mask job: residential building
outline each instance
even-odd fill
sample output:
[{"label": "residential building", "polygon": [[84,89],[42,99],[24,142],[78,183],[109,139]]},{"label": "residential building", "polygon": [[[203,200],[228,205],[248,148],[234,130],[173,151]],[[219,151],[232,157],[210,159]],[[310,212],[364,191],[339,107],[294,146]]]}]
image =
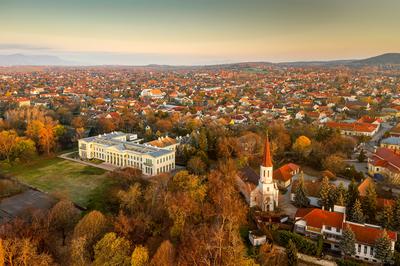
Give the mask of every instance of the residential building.
[{"label": "residential building", "polygon": [[[349,228],[355,233],[355,253],[352,257],[369,262],[379,262],[381,261],[374,256],[376,255],[375,244],[376,240],[382,236],[384,229],[378,226],[369,224],[362,224],[346,221],[345,207],[335,205],[333,210],[331,211],[313,208],[302,208],[297,210],[295,217],[295,222],[294,231],[300,234],[302,234],[312,239],[316,239],[322,236],[325,245],[329,245],[332,250],[340,250],[339,245],[343,234],[343,230]],[[392,231],[386,231],[391,241],[391,248],[394,252],[395,243],[397,240],[397,233]]]},{"label": "residential building", "polygon": [[391,149],[397,151],[395,150],[400,151],[400,137],[389,137],[382,140],[381,139],[380,146],[382,147]]},{"label": "residential building", "polygon": [[373,175],[378,174],[382,175],[386,177],[393,183],[400,183],[400,154],[395,150],[387,148],[380,147],[376,149],[375,153],[371,155],[371,156],[368,160],[368,170],[369,174]]},{"label": "residential building", "polygon": [[297,165],[292,163],[288,163],[277,169],[273,171],[273,178],[277,183],[278,187],[282,189],[289,187],[292,181],[292,177],[300,172],[300,167]]}]

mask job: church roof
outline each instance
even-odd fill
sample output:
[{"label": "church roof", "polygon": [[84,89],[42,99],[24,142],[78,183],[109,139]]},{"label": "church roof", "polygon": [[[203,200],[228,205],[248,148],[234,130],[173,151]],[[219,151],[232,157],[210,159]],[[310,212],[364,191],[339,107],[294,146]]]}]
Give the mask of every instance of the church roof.
[{"label": "church roof", "polygon": [[265,167],[273,167],[270,151],[270,145],[268,135],[265,141],[265,143],[264,156],[262,165]]}]

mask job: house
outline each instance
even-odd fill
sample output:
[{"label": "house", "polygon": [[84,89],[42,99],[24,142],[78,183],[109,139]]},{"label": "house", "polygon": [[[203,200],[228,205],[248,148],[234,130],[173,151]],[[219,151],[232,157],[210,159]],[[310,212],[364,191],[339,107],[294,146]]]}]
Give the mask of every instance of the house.
[{"label": "house", "polygon": [[159,137],[158,139],[145,143],[147,144],[156,147],[169,150],[176,151],[176,148],[179,143],[178,144],[177,140],[172,138],[168,136],[164,137]]},{"label": "house", "polygon": [[370,175],[380,174],[389,178],[390,182],[395,183],[400,183],[400,154],[395,150],[390,149],[388,148],[380,147],[376,149],[375,153],[371,155],[371,156],[368,160],[368,171]]},{"label": "house", "polygon": [[266,243],[266,235],[261,232],[262,231],[256,230],[254,231],[249,231],[249,239],[252,245],[254,246],[258,246],[262,245]]},{"label": "house", "polygon": [[400,137],[390,137],[383,139],[380,143],[380,147],[383,147],[391,149],[397,151],[395,150],[400,151]]},{"label": "house", "polygon": [[30,99],[26,98],[24,98],[20,97],[22,98],[18,98],[17,97],[16,102],[18,106],[19,107],[30,106],[31,104],[31,103]]},{"label": "house", "polygon": [[300,172],[300,167],[297,165],[292,163],[288,163],[277,169],[273,171],[273,178],[277,183],[279,188],[284,189],[288,187],[289,187],[292,182],[292,177]]},{"label": "house", "polygon": [[[325,244],[333,250],[339,250],[339,244],[342,238],[343,230],[350,228],[354,232],[355,238],[355,253],[352,257],[370,262],[381,262],[376,258],[375,245],[376,240],[380,238],[384,232],[384,229],[376,225],[362,224],[346,221],[346,208],[344,207],[335,205],[332,211],[314,208],[301,208],[297,210],[295,217],[294,231],[312,239],[317,239],[321,236]],[[397,240],[397,233],[392,231],[386,231],[391,241],[391,248],[394,252],[395,243]]]},{"label": "house", "polygon": [[375,135],[378,131],[379,129],[379,125],[375,124],[368,123],[352,122],[328,122],[327,121],[326,126],[334,129],[338,129],[342,135],[357,136],[367,136],[371,137]]}]

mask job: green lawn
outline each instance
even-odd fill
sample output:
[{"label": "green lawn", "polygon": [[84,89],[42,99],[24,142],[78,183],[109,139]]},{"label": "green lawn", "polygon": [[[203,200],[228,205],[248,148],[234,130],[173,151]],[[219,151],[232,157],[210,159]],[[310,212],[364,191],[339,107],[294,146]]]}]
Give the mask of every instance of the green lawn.
[{"label": "green lawn", "polygon": [[27,164],[19,164],[8,167],[0,166],[0,171],[4,174],[12,176],[21,182],[50,193],[60,193],[68,196],[73,202],[86,207],[91,200],[99,197],[98,193],[102,193],[104,187],[112,183],[105,170],[58,158],[38,158]]}]

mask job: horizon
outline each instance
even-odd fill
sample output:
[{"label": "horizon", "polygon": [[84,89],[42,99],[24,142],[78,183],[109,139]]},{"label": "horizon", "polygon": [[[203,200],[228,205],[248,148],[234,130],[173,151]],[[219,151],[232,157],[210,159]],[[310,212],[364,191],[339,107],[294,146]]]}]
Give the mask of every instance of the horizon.
[{"label": "horizon", "polygon": [[242,62],[279,62],[320,61],[365,58],[387,52],[396,52],[400,46],[400,37],[395,33],[400,26],[396,11],[400,9],[400,2],[395,0],[376,1],[372,0],[332,1],[308,0],[283,0],[278,2],[270,0],[252,0],[245,3],[238,0],[201,1],[157,0],[151,2],[142,0],[118,0],[111,2],[103,0],[72,1],[64,2],[45,0],[32,1],[24,0],[4,0],[0,6],[0,28],[2,32],[2,39],[0,43],[0,54],[27,53],[31,54],[52,55],[82,64],[139,65],[155,64],[180,65],[206,65]]},{"label": "horizon", "polygon": [[57,55],[43,54],[14,53],[12,54],[0,54],[0,56],[21,56],[34,57],[39,56],[48,57],[46,56],[54,57],[61,60],[67,62],[64,64],[52,64],[48,65],[44,64],[24,65],[25,64],[0,65],[0,67],[4,67],[33,66],[44,66],[77,67],[109,66],[118,66],[135,67],[160,66],[183,67],[196,67],[207,66],[228,65],[235,64],[258,63],[273,64],[280,65],[278,64],[305,63],[326,63],[338,61],[354,61],[372,58],[385,55],[392,54],[400,54],[400,52],[386,52],[381,54],[371,55],[366,57],[360,58],[336,58],[326,59],[304,60],[300,60],[296,61],[292,60],[286,61],[270,61],[266,60],[262,61],[241,61],[221,62],[217,63],[195,64],[166,64],[162,63],[152,62],[145,64],[110,64],[106,63],[92,64],[80,64],[83,62],[76,61],[72,61],[67,58],[64,58]]}]

